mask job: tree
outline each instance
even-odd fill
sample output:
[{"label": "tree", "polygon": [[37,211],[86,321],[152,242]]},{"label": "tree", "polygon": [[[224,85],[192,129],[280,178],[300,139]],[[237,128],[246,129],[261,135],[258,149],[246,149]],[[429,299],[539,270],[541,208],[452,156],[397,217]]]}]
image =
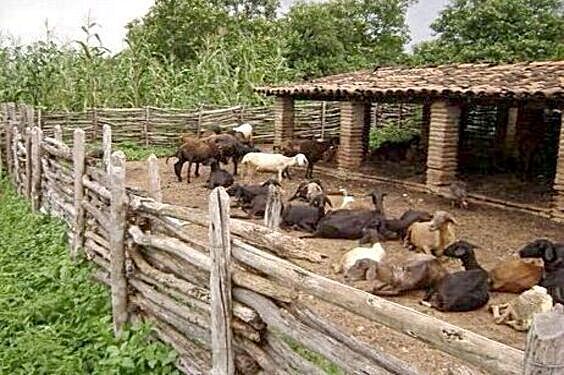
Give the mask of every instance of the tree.
[{"label": "tree", "polygon": [[299,2],[291,8],[284,21],[287,32],[288,48],[287,57],[291,66],[302,73],[306,77],[324,75],[357,68],[396,62],[403,52],[403,46],[408,40],[408,32],[405,22],[405,15],[408,6],[413,0],[376,0],[372,1],[356,0],[331,0],[323,3],[311,3]]},{"label": "tree", "polygon": [[453,0],[451,4],[445,8],[430,27],[438,34],[435,40],[421,43],[414,48],[414,62],[419,63],[475,62],[481,61],[500,62],[552,59],[564,59],[564,18],[563,14],[564,4],[562,0]]}]

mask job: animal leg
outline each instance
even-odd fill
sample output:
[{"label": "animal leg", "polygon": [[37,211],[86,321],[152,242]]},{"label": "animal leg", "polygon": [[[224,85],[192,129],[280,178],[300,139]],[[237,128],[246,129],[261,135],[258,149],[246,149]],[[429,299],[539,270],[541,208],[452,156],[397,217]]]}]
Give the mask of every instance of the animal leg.
[{"label": "animal leg", "polygon": [[190,180],[191,169],[192,165],[192,161],[189,161],[188,165],[187,176],[187,183],[188,183],[192,182]]},{"label": "animal leg", "polygon": [[195,174],[196,177],[199,177],[200,176],[199,171],[200,162],[199,164],[197,161],[196,165]]},{"label": "animal leg", "polygon": [[184,164],[184,162],[179,159],[174,165],[174,170],[178,180],[178,182],[180,182],[182,181],[181,176],[181,171]]},{"label": "animal leg", "polygon": [[236,158],[234,158],[232,159],[233,163],[233,175],[236,176],[238,171],[237,172],[238,164]]}]

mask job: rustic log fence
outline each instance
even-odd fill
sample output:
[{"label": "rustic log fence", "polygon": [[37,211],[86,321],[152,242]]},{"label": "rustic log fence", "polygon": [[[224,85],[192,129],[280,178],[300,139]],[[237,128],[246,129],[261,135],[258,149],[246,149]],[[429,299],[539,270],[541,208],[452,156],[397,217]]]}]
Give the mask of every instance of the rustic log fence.
[{"label": "rustic log fence", "polygon": [[[536,317],[524,352],[400,305],[313,273],[292,263],[291,258],[319,262],[324,258],[302,241],[277,231],[276,217],[280,209],[279,191],[270,191],[268,227],[229,217],[229,198],[222,187],[212,190],[209,201],[209,212],[161,203],[158,166],[153,155],[147,162],[153,170],[149,193],[125,188],[125,157],[121,151],[113,152],[107,161],[85,157],[86,130],[74,129],[72,148],[55,131],[52,138],[44,136],[42,129],[27,122],[34,117],[26,109],[26,124],[22,132],[9,116],[3,116],[1,144],[3,165],[18,193],[30,199],[34,209],[62,218],[69,226],[70,256],[77,259],[80,254],[98,266],[92,277],[110,287],[114,329],[118,335],[127,322],[140,318],[151,321],[156,336],[173,347],[179,355],[178,368],[185,373],[252,374],[261,371],[277,374],[322,374],[318,365],[295,352],[289,342],[293,342],[319,354],[349,373],[376,374],[417,374],[417,370],[389,354],[380,352],[359,340],[344,333],[342,329],[304,306],[297,297],[299,292],[306,294],[420,340],[465,362],[493,374],[547,374],[561,371],[564,361],[561,353],[563,312],[559,309]],[[105,144],[112,145],[109,133],[106,129]]]}]

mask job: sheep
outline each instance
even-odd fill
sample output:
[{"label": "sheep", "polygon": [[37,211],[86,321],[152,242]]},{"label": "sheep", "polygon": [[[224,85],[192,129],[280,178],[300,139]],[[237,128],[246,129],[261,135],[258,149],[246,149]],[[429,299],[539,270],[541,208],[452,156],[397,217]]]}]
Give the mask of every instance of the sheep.
[{"label": "sheep", "polygon": [[[188,161],[187,183],[190,183],[190,178],[192,163],[196,163],[195,177],[199,177],[199,164],[207,161],[212,158],[222,160],[218,149],[215,144],[202,140],[191,138],[186,138],[186,142],[178,148],[174,156],[178,159],[174,166],[175,173],[180,183],[181,181],[181,171],[185,162]],[[166,159],[166,164],[168,161],[171,156]]]},{"label": "sheep", "polygon": [[241,162],[246,168],[246,176],[256,171],[261,172],[273,172],[277,173],[278,181],[282,181],[284,173],[289,179],[290,177],[288,171],[289,167],[296,166],[306,166],[308,162],[306,157],[302,154],[298,154],[292,157],[287,157],[280,154],[273,154],[258,152],[251,152],[244,156]]},{"label": "sheep", "polygon": [[445,247],[454,242],[456,238],[453,225],[459,225],[452,215],[444,211],[436,211],[433,216],[432,220],[427,222],[417,222],[412,224],[408,229],[404,241],[409,247],[422,250],[429,255],[434,252],[437,257],[442,256]]},{"label": "sheep", "polygon": [[232,131],[242,134],[247,144],[252,145],[252,138],[253,128],[251,124],[247,123],[244,123],[240,125],[232,128]]},{"label": "sheep", "polygon": [[396,296],[406,291],[425,289],[433,289],[447,274],[447,272],[440,263],[436,257],[426,254],[420,254],[414,257],[402,266],[392,265],[384,263],[373,265],[371,269],[367,270],[366,279],[373,282],[371,293],[378,295]]},{"label": "sheep", "polygon": [[[345,283],[346,282],[348,283],[356,281],[367,280],[367,273],[374,272],[375,267],[379,263],[371,259],[364,258],[356,261],[344,274]],[[372,291],[372,282],[370,285],[367,291]]]},{"label": "sheep", "polygon": [[281,150],[283,155],[290,157],[300,153],[305,155],[308,161],[308,164],[306,169],[305,178],[313,178],[313,171],[315,163],[323,159],[329,153],[336,149],[338,138],[331,138],[333,139],[321,141],[313,139],[308,139],[295,142],[293,140],[282,145]]},{"label": "sheep", "polygon": [[310,205],[307,206],[303,205],[287,205],[283,208],[281,226],[283,228],[289,228],[311,232],[315,231],[317,224],[321,218],[325,217],[325,204],[326,200],[323,193],[311,198]]},{"label": "sheep", "polygon": [[332,207],[332,203],[330,199],[325,195],[325,190],[320,180],[318,179],[313,179],[311,180],[302,182],[298,186],[295,193],[289,198],[288,202],[298,199],[311,203],[312,199],[320,195],[323,195],[326,204]]},{"label": "sheep", "polygon": [[441,311],[457,311],[457,312],[474,310],[486,305],[489,300],[489,273],[481,267],[476,260],[474,250],[478,247],[465,241],[458,241],[451,244],[443,250],[446,256],[460,259],[466,270],[448,274],[440,281],[436,287],[429,291],[421,303],[426,306],[435,308]]},{"label": "sheep", "polygon": [[546,288],[549,294],[553,299],[555,303],[564,304],[564,243],[555,243],[546,239],[538,239],[524,246],[519,252],[520,257],[525,258],[542,258],[544,266],[543,274],[539,285]]},{"label": "sheep", "polygon": [[331,211],[320,220],[314,233],[310,235],[300,237],[303,238],[331,238],[358,239],[362,237],[364,229],[378,227],[384,219],[383,214],[383,198],[385,194],[374,190],[370,195],[372,198],[374,209],[372,210],[365,209],[349,210],[343,210]]},{"label": "sheep", "polygon": [[340,273],[342,272],[346,274],[350,268],[354,266],[357,261],[366,259],[371,260],[377,263],[382,261],[386,253],[384,248],[380,243],[376,243],[369,247],[356,247],[348,251],[341,257],[337,263],[333,264],[333,269],[335,273]]},{"label": "sheep", "polygon": [[490,311],[493,313],[495,324],[505,324],[513,328],[518,331],[527,331],[530,327],[533,320],[534,314],[537,314],[551,311],[553,306],[553,300],[545,288],[537,285],[523,292],[516,298],[508,303],[493,305],[490,306]]},{"label": "sheep", "polygon": [[450,184],[446,194],[447,198],[449,198],[451,202],[452,207],[464,208],[464,209],[468,208],[467,193],[467,189],[466,191],[467,186],[465,182],[457,181]]},{"label": "sheep", "polygon": [[230,186],[234,183],[234,179],[232,175],[227,171],[220,168],[219,163],[216,159],[212,158],[206,163],[211,167],[210,175],[207,182],[207,186],[210,190],[218,186],[221,186],[226,188]]},{"label": "sheep", "polygon": [[532,263],[519,259],[512,259],[502,262],[489,271],[491,283],[490,290],[499,292],[520,293],[533,287],[533,286],[538,284],[542,276],[543,267],[540,265]]}]

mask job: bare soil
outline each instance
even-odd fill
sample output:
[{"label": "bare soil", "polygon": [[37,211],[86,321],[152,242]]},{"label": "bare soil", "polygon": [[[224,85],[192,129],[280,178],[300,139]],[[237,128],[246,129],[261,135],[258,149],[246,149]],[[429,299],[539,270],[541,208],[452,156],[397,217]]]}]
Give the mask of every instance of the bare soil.
[{"label": "bare soil", "polygon": [[[503,259],[513,256],[526,242],[543,237],[564,241],[564,225],[559,225],[535,216],[482,206],[471,206],[469,210],[452,209],[446,200],[426,194],[413,192],[387,184],[362,183],[341,180],[328,176],[315,174],[321,178],[330,191],[336,191],[341,187],[346,187],[349,192],[357,197],[356,205],[370,207],[370,202],[361,196],[376,188],[388,192],[385,202],[387,215],[392,217],[400,215],[409,208],[426,210],[431,212],[440,209],[452,212],[460,224],[457,228],[458,237],[479,245],[476,255],[479,261],[487,270]],[[337,323],[349,333],[388,353],[392,354],[418,368],[423,374],[455,374],[482,373],[476,369],[467,367],[457,360],[417,340],[310,297],[302,296],[308,305],[325,317]],[[424,292],[413,292],[406,295],[388,299],[519,349],[524,349],[526,335],[515,331],[509,327],[494,324],[487,307],[472,312],[460,313],[442,313],[418,304]],[[168,203],[207,209],[209,190],[203,187],[208,175],[208,167],[201,167],[201,177],[193,179],[191,184],[177,182],[172,166],[172,160],[168,166],[162,158],[160,164],[163,198]],[[323,263],[315,264],[304,261],[295,261],[301,266],[319,274],[343,282],[342,275],[334,275],[331,265],[348,249],[358,246],[356,241],[345,240],[309,239],[317,251],[325,253],[328,257]],[[148,185],[148,175],[145,162],[128,162],[127,178],[129,186],[146,189]],[[412,254],[395,241],[385,243],[388,258],[393,262],[402,262]],[[283,198],[288,198],[302,179],[303,171],[295,170],[291,181],[285,181],[283,185]],[[506,302],[515,296],[510,294],[492,293],[490,303],[494,304]],[[447,266],[453,271],[463,269],[454,261],[448,261]],[[340,204],[340,196],[330,196],[336,206]],[[261,175],[253,182],[261,182],[271,176]],[[233,209],[232,214],[244,215],[237,209]],[[302,233],[290,232],[297,236]]]}]

